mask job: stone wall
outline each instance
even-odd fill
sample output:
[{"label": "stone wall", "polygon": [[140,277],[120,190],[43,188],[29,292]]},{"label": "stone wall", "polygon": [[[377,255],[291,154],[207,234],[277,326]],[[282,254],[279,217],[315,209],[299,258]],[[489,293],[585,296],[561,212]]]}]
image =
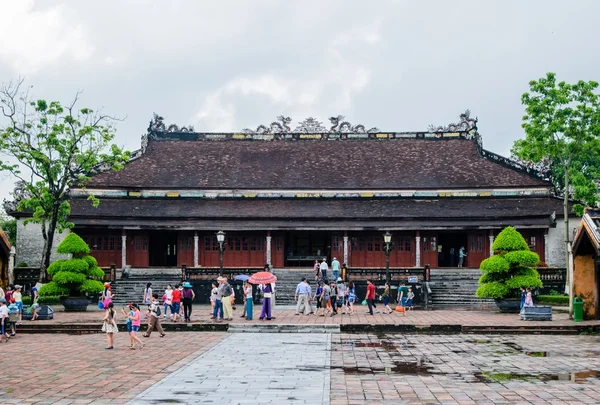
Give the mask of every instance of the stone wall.
[{"label": "stone wall", "polygon": [[[546,263],[551,267],[565,268],[567,266],[565,256],[565,246],[564,242],[565,236],[564,222],[557,218],[557,224],[556,228],[550,228],[547,236]],[[569,225],[571,230],[569,235],[571,241],[573,238],[574,232],[579,226],[580,222],[580,218],[571,218]]]},{"label": "stone wall", "polygon": [[[42,260],[42,254],[44,243],[40,224],[31,223],[24,225],[24,219],[17,219],[17,233],[15,265],[24,262],[30,267],[40,267]],[[70,230],[66,230],[62,233],[56,233],[54,238],[53,251],[51,258],[53,260],[68,258],[68,255],[61,255],[56,253],[56,247],[68,234]]]}]

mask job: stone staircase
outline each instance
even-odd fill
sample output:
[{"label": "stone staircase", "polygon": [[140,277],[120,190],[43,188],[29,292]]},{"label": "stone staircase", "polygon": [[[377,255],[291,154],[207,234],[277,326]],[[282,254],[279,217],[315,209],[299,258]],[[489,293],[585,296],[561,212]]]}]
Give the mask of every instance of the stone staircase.
[{"label": "stone staircase", "polygon": [[309,280],[314,293],[316,286],[314,279],[314,272],[312,268],[309,269],[305,268],[301,268],[297,269],[273,269],[272,272],[276,275],[278,279],[276,283],[276,305],[290,305],[295,304],[294,297],[297,284],[301,281],[302,277],[306,277]]},{"label": "stone staircase", "polygon": [[482,299],[475,297],[475,293],[478,287],[478,280],[481,275],[480,269],[456,268],[451,269],[432,269],[430,275],[430,287],[432,292],[431,297],[433,309],[477,310],[498,310],[494,300],[488,299]]},{"label": "stone staircase", "polygon": [[123,305],[132,302],[141,303],[143,298],[145,288],[147,283],[151,282],[153,292],[157,292],[160,300],[165,290],[168,283],[174,286],[181,282],[181,270],[170,268],[165,269],[145,268],[131,268],[129,279],[125,280],[120,279],[120,273],[117,280],[112,283],[112,291],[114,295],[113,302],[117,305]]}]

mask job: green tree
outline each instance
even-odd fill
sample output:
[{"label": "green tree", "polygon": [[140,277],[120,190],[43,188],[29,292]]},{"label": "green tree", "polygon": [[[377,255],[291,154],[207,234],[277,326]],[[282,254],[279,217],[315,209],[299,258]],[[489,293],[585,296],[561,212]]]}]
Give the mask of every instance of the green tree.
[{"label": "green tree", "polygon": [[[557,81],[555,73],[548,73],[545,77],[529,82],[530,91],[522,95],[522,104],[526,107],[522,125],[525,131],[525,138],[516,141],[512,149],[513,156],[538,164],[548,164],[555,188],[563,197],[563,209],[565,232],[565,249],[567,268],[569,261],[570,232],[569,227],[569,203],[570,197],[577,202],[572,209],[579,215],[583,214],[584,204],[595,206],[600,199],[598,191],[598,181],[600,177],[600,100],[597,91],[598,83],[593,81],[582,81],[572,84]],[[571,284],[570,275],[566,286]]]},{"label": "green tree", "polygon": [[[77,109],[78,93],[71,104],[65,107],[58,101],[33,100],[29,95],[29,90],[22,90],[23,80],[3,85],[0,89],[0,108],[5,122],[0,128],[0,151],[9,158],[0,161],[0,170],[9,172],[20,181],[21,197],[16,208],[20,211],[31,212],[32,216],[25,221],[41,224],[44,241],[40,279],[44,281],[50,259],[55,232],[74,227],[69,221],[70,207],[68,200],[69,187],[76,185],[83,187],[93,173],[101,167],[106,167],[118,170],[129,160],[130,153],[111,143],[115,136],[114,117],[85,108]],[[95,207],[99,204],[98,199],[92,196],[88,198]]]},{"label": "green tree", "polygon": [[539,261],[539,256],[530,250],[527,243],[520,233],[513,227],[507,227],[499,233],[492,246],[495,255],[484,260],[479,267],[483,273],[479,280],[480,286],[475,294],[481,298],[491,298],[495,299],[516,298],[521,287],[528,288],[543,287],[538,271],[534,267]]},{"label": "green tree", "polygon": [[17,227],[15,219],[10,217],[4,213],[0,213],[0,229],[6,233],[10,242],[12,246],[16,246],[16,235]]},{"label": "green tree", "polygon": [[72,254],[72,259],[54,261],[48,268],[48,272],[52,277],[52,281],[43,285],[39,292],[41,296],[66,297],[78,297],[83,294],[90,295],[100,293],[103,289],[103,284],[100,280],[104,278],[104,272],[98,267],[96,259],[89,255],[90,249],[88,245],[75,233],[71,232],[57,247],[57,253]]}]

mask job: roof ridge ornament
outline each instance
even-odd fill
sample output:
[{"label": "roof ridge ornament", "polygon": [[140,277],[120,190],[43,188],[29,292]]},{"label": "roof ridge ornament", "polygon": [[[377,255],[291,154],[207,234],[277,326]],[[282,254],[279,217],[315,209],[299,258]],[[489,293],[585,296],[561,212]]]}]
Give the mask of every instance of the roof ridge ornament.
[{"label": "roof ridge ornament", "polygon": [[275,134],[290,133],[291,129],[289,125],[293,119],[281,115],[277,117],[277,121],[272,122],[268,127],[264,125],[259,125],[255,131],[249,128],[245,128],[241,131],[246,134]]},{"label": "roof ridge ornament", "polygon": [[318,133],[324,133],[328,132],[326,127],[324,127],[320,121],[313,117],[309,117],[302,121],[298,125],[293,131],[295,133],[313,134]]},{"label": "roof ridge ornament", "polygon": [[345,116],[341,115],[337,115],[329,118],[330,122],[333,124],[328,132],[333,133],[376,133],[380,131],[377,127],[370,128],[367,132],[364,125],[360,124],[354,126],[349,122],[344,120]]},{"label": "roof ridge ornament", "polygon": [[150,122],[148,129],[149,133],[161,132],[176,133],[183,133],[194,132],[194,129],[193,125],[179,127],[178,125],[172,124],[167,127],[164,122],[164,118],[153,112],[153,118]]},{"label": "roof ridge ornament", "polygon": [[438,126],[430,125],[428,129],[430,133],[439,132],[448,132],[465,131],[469,131],[473,129],[477,129],[478,117],[472,118],[470,116],[471,112],[468,108],[465,112],[459,115],[459,121],[456,123],[451,123],[446,126]]}]

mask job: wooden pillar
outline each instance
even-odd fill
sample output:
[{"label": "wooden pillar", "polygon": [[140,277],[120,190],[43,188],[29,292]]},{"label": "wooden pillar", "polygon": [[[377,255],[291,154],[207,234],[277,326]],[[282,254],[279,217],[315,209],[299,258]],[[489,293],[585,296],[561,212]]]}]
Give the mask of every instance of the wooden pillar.
[{"label": "wooden pillar", "polygon": [[343,241],[343,264],[344,262],[347,266],[348,264],[349,257],[348,242],[348,237],[347,232],[344,232]]},{"label": "wooden pillar", "polygon": [[420,231],[417,231],[416,234],[415,240],[416,260],[415,267],[420,267],[421,265],[421,240]]},{"label": "wooden pillar", "polygon": [[494,255],[493,245],[495,237],[494,234],[493,230],[490,230],[489,237],[489,255],[490,257]]},{"label": "wooden pillar", "polygon": [[272,238],[270,234],[270,231],[267,231],[266,242],[266,263],[270,265],[271,267],[271,242]]},{"label": "wooden pillar", "polygon": [[197,232],[194,232],[194,251],[193,264],[194,268],[198,268],[199,266],[199,237]]},{"label": "wooden pillar", "polygon": [[126,258],[127,248],[126,250],[127,238],[126,231],[124,230],[123,229],[121,238],[122,238],[121,260],[121,268],[124,269],[126,268]]}]

